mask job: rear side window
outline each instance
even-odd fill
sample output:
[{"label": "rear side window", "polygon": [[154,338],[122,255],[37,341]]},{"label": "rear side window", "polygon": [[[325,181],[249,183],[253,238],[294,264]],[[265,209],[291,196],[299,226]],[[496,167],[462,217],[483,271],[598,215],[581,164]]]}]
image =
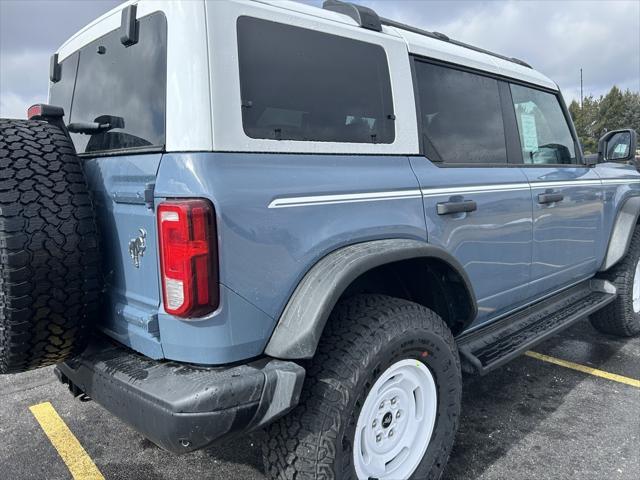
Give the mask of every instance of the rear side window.
[{"label": "rear side window", "polygon": [[524,164],[576,164],[576,157],[574,141],[566,119],[556,95],[531,88],[523,86],[512,84],[511,89],[523,153]]},{"label": "rear side window", "polygon": [[[71,133],[77,153],[93,153],[123,150],[146,150],[161,149],[165,143],[166,69],[167,25],[165,16],[160,12],[139,19],[139,42],[126,48],[120,41],[120,30],[115,30],[80,49],[78,53],[62,62],[62,80],[52,85],[50,103],[65,107],[65,120],[69,123],[103,122],[98,117],[108,116],[121,118],[125,126],[91,134]],[[74,61],[78,63],[75,75],[75,89],[71,76],[74,69]],[[74,92],[68,110],[69,92]],[[120,121],[111,123],[121,125]]]},{"label": "rear side window", "polygon": [[480,75],[420,61],[416,61],[415,66],[423,142],[427,157],[434,161],[442,161],[446,163],[507,163],[507,157],[504,128],[498,84],[498,80]]},{"label": "rear side window", "polygon": [[388,66],[385,51],[381,46],[337,36],[250,17],[240,17],[237,22],[240,83],[242,100],[242,118],[244,131],[251,138],[285,140],[361,143],[392,143],[395,135],[392,97]]}]

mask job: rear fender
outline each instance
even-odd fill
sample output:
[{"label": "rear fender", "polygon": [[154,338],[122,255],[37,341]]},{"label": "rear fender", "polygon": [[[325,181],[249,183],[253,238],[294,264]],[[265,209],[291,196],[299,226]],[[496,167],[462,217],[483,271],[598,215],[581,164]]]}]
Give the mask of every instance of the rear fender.
[{"label": "rear fender", "polygon": [[290,359],[305,359],[313,357],[330,313],[341,296],[353,281],[369,270],[379,266],[399,261],[420,258],[434,258],[449,264],[461,277],[472,304],[472,311],[467,320],[467,326],[477,315],[476,300],[469,280],[463,268],[456,259],[443,249],[420,241],[403,239],[388,239],[355,244],[339,249],[328,255],[315,264],[302,280],[289,300],[281,316],[265,351],[267,355],[277,358]]}]

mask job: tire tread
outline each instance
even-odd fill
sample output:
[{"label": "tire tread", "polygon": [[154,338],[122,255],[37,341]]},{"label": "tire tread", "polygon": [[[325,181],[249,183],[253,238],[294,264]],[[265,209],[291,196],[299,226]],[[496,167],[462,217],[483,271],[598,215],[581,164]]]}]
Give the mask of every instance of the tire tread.
[{"label": "tire tread", "polygon": [[101,290],[101,279],[98,234],[89,191],[80,161],[71,142],[59,128],[42,121],[0,119],[0,373],[17,373],[61,362],[78,352],[85,344],[89,323],[98,315]]},{"label": "tire tread", "polygon": [[[407,329],[418,330],[428,329],[443,339],[455,355],[456,366],[450,374],[460,377],[460,364],[454,339],[447,325],[432,311],[420,305],[400,299],[379,295],[359,295],[339,304],[333,313],[324,331],[315,356],[307,369],[307,375],[299,404],[295,410],[268,428],[263,444],[263,456],[267,477],[273,480],[326,480],[344,477],[334,472],[337,459],[336,443],[343,427],[341,414],[349,402],[351,395],[357,394],[356,388],[362,368],[363,358],[372,355],[383,345]],[[440,478],[448,458],[454,438],[452,434],[450,441],[443,446],[428,480]],[[410,318],[410,322],[397,323],[390,320],[400,315],[405,319]],[[454,432],[457,428],[458,418],[453,418]]]},{"label": "tire tread", "polygon": [[631,337],[640,333],[640,314],[633,312],[633,284],[636,264],[640,259],[640,226],[636,226],[627,253],[620,262],[599,276],[613,283],[619,293],[616,299],[590,317],[591,324],[598,330],[604,333],[624,337]]}]

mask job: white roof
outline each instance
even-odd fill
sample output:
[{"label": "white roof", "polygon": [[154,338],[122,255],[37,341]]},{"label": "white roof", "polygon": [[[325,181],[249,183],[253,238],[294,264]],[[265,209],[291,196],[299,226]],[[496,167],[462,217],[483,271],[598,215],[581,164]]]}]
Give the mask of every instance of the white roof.
[{"label": "white roof", "polygon": [[540,72],[517,63],[447,42],[404,30],[396,29],[406,41],[410,53],[465,66],[534,84],[555,90],[559,89],[554,82]]},{"label": "white roof", "polygon": [[[103,22],[115,15],[119,15],[122,10],[128,6],[133,4],[137,4],[140,0],[128,0],[110,10],[94,20],[78,31],[69,38],[59,47],[58,51],[61,61],[76,50],[80,48],[86,43],[88,43],[103,34],[108,33],[109,29],[103,32],[104,28],[99,29],[99,33],[92,33],[87,35],[91,30],[97,30],[93,28],[101,24],[104,25],[106,24],[113,28],[112,26],[115,22],[120,23],[120,16],[110,22]],[[86,34],[87,38],[83,38]]]},{"label": "white roof", "polygon": [[[540,72],[513,62],[444,41],[415,33],[399,28],[383,26],[383,33],[391,36],[404,38],[410,53],[469,67],[538,85],[554,90],[558,89],[557,85],[551,80]],[[287,0],[255,0],[255,1],[291,11],[357,27],[357,23],[349,16],[295,1]],[[74,35],[61,46],[59,50],[61,57],[65,57],[80,46],[73,40],[80,40],[87,31],[104,20],[118,13],[128,5],[139,3],[139,0],[129,0],[111,10],[92,22]],[[241,3],[247,0],[234,0]]]},{"label": "white roof", "polygon": [[[444,61],[492,73],[552,89],[558,90],[557,85],[542,73],[514,62],[440,40],[408,31],[403,29],[383,26],[383,33],[395,36],[399,36],[405,40],[409,53]],[[290,0],[255,0],[262,3],[350,25],[357,26],[356,21],[346,15]]]}]

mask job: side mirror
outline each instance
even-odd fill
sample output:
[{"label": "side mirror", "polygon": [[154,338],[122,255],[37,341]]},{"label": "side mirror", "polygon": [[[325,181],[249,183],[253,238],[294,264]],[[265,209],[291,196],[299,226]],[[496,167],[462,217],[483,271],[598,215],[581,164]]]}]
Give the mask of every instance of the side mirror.
[{"label": "side mirror", "polygon": [[632,129],[621,129],[612,131],[607,133],[599,140],[598,147],[598,162],[624,162],[633,161],[635,157],[637,145],[637,133]]}]

